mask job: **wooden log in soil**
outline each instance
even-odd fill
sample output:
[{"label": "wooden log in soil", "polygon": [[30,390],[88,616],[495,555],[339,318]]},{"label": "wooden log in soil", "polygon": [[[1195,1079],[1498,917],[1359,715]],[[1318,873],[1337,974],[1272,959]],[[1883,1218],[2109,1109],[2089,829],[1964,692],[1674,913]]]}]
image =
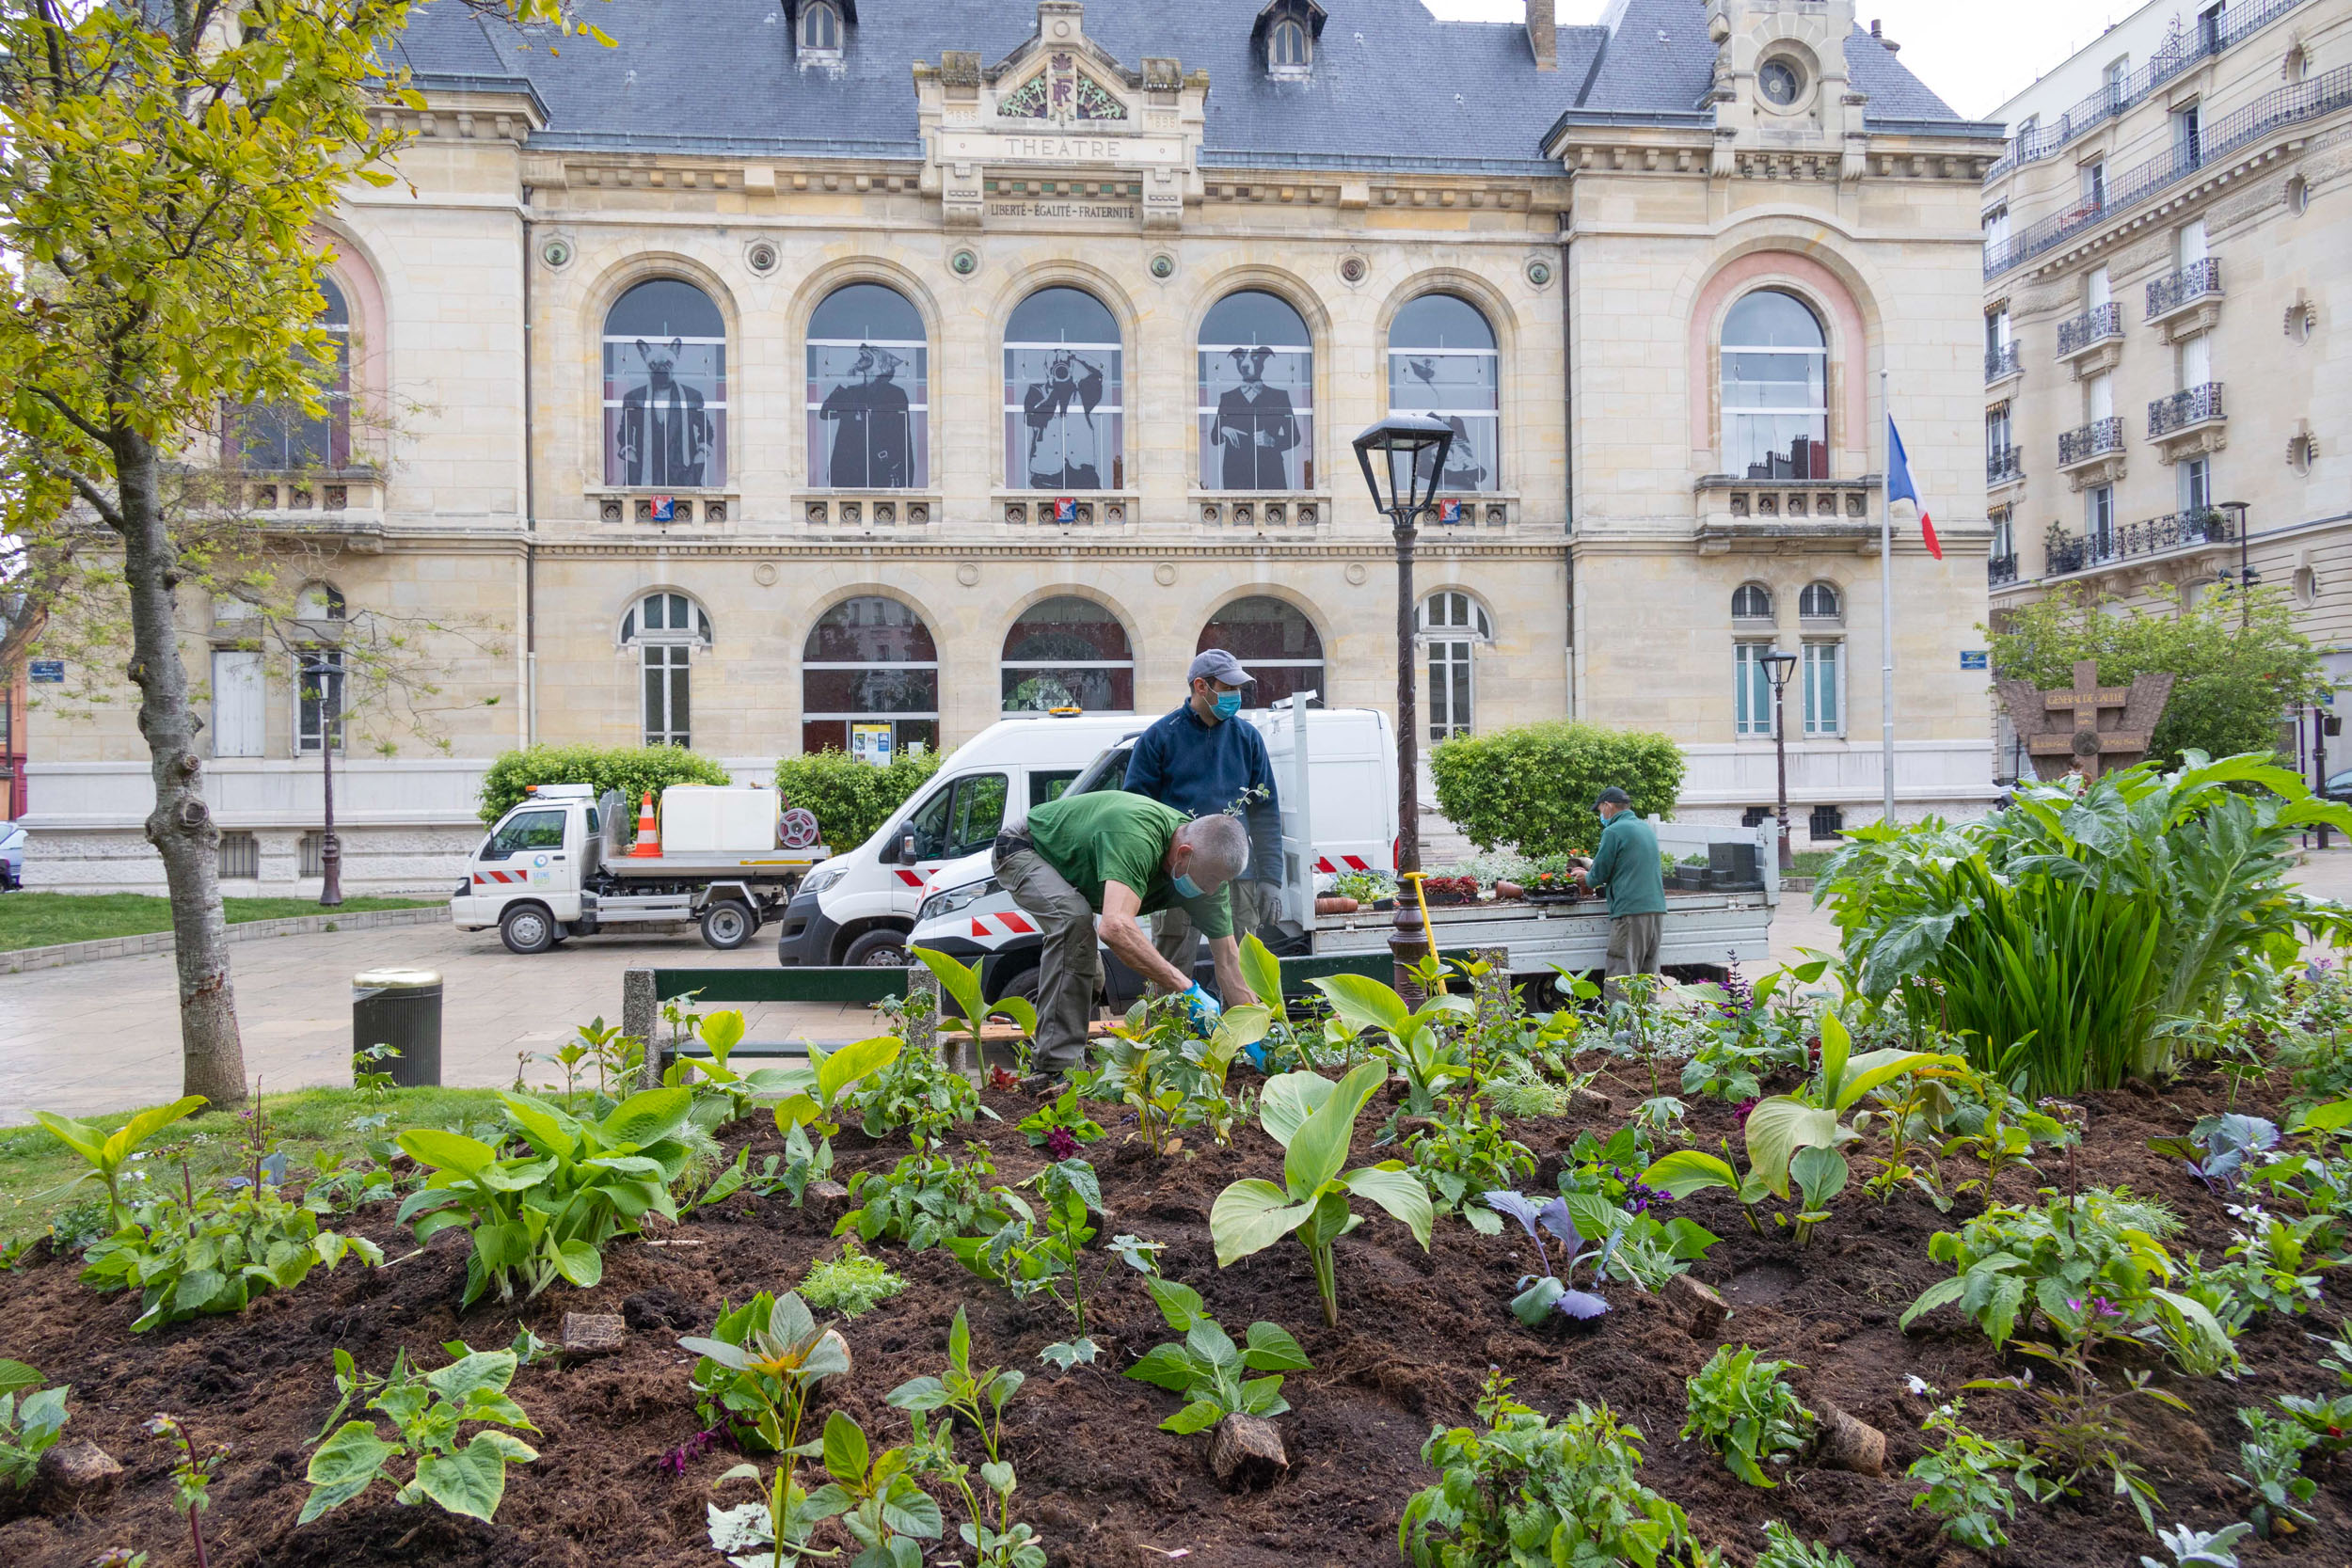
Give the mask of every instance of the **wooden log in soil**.
[{"label": "wooden log in soil", "polygon": [[623,1349],[627,1341],[628,1326],[623,1316],[616,1314],[566,1311],[562,1323],[561,1347],[563,1354],[569,1357],[590,1357],[616,1353]]},{"label": "wooden log in soil", "polygon": [[1258,1417],[1237,1414],[1225,1417],[1213,1431],[1209,1453],[1211,1468],[1220,1485],[1231,1491],[1261,1489],[1275,1482],[1287,1473],[1289,1463],[1279,1431],[1272,1422]]},{"label": "wooden log in soil", "polygon": [[120,1465],[91,1441],[75,1439],[60,1442],[44,1453],[39,1461],[31,1491],[31,1501],[42,1513],[55,1517],[71,1513],[94,1512],[109,1502],[124,1472]]},{"label": "wooden log in soil", "polygon": [[1815,1464],[1821,1468],[1841,1470],[1874,1478],[1883,1474],[1887,1442],[1883,1433],[1824,1402],[1817,1402],[1819,1422],[1815,1442]]},{"label": "wooden log in soil", "polygon": [[1716,1340],[1728,1313],[1728,1306],[1721,1294],[1687,1273],[1671,1276],[1661,1297],[1684,1320],[1686,1327],[1692,1338],[1704,1341]]}]

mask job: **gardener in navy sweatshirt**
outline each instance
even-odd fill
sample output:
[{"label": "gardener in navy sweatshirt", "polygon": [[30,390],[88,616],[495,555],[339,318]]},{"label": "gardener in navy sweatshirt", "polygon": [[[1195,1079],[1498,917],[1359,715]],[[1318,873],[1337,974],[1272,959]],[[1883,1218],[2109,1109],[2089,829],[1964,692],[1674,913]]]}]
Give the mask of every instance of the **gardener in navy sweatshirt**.
[{"label": "gardener in navy sweatshirt", "polygon": [[[1215,648],[1197,655],[1188,671],[1188,701],[1147,729],[1134,746],[1123,786],[1198,817],[1231,811],[1243,816],[1250,833],[1250,859],[1246,871],[1228,884],[1232,933],[1237,939],[1272,924],[1278,915],[1281,858],[1279,813],[1266,746],[1256,727],[1238,719],[1243,688],[1254,680],[1231,652]],[[1198,930],[1182,904],[1172,904],[1154,917],[1153,939],[1156,951],[1183,973],[1191,974]]]}]

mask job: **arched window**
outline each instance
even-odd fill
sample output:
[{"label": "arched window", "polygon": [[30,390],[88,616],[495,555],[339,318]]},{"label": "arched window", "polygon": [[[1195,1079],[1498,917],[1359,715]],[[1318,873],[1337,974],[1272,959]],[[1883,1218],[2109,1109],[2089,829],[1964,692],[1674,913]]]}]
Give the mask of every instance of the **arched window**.
[{"label": "arched window", "polygon": [[1440,590],[1424,599],[1420,613],[1420,630],[1428,653],[1428,736],[1432,743],[1472,731],[1474,710],[1473,647],[1480,642],[1492,642],[1493,635],[1486,610],[1465,593]]},{"label": "arched window", "polygon": [[807,436],[811,486],[822,488],[907,488],[928,484],[928,345],[923,322],[912,304],[894,289],[877,283],[853,283],[833,291],[811,316],[807,348]]},{"label": "arched window", "polygon": [[312,582],[304,586],[296,594],[294,606],[294,619],[305,622],[341,622],[346,618],[346,602],[342,590],[331,583]]},{"label": "arched window", "polygon": [[1007,634],[1000,665],[1001,705],[1004,711],[1042,711],[1064,707],[1125,713],[1134,709],[1134,663],[1127,633],[1114,613],[1090,600],[1066,595],[1044,600],[1025,610]]},{"label": "arched window", "polygon": [[1813,309],[1792,294],[1776,289],[1749,293],[1733,307],[1723,327],[1721,360],[1724,460],[1727,472],[1753,480],[1814,480],[1829,478],[1826,339]]},{"label": "arched window", "polygon": [[1295,18],[1284,18],[1275,24],[1268,35],[1268,64],[1277,71],[1305,71],[1311,63],[1311,40],[1307,28]]},{"label": "arched window", "polygon": [[1773,615],[1772,602],[1769,589],[1758,583],[1745,583],[1736,589],[1731,600],[1731,614],[1735,619],[1770,620]]},{"label": "arched window", "polygon": [[690,747],[691,743],[691,663],[696,649],[707,654],[714,639],[708,614],[683,594],[673,593],[647,594],[626,613],[619,632],[622,644],[639,649],[642,681],[642,726],[644,745]]},{"label": "arched window", "polygon": [[1323,648],[1313,625],[1301,610],[1282,600],[1264,594],[1235,599],[1219,610],[1203,628],[1195,652],[1221,648],[1233,654],[1256,679],[1244,696],[1248,706],[1263,708],[1301,691],[1326,692]]},{"label": "arched window", "polygon": [[842,48],[843,28],[840,13],[829,0],[805,0],[800,10],[798,42],[800,51],[805,55],[838,55]]},{"label": "arched window", "polygon": [[1390,413],[1436,416],[1454,431],[1442,479],[1443,488],[1472,493],[1499,489],[1499,351],[1492,328],[1477,308],[1456,296],[1434,293],[1412,300],[1400,310],[1390,328],[1388,356]]},{"label": "arched window", "polygon": [[1008,323],[1004,346],[1005,481],[1009,487],[1065,493],[1123,488],[1123,350],[1117,324],[1107,307],[1082,290],[1056,285],[1032,293],[1014,309]]},{"label": "arched window", "polygon": [[1830,582],[1816,579],[1801,592],[1799,602],[1799,614],[1803,620],[1837,620],[1843,615],[1842,598],[1837,588]]},{"label": "arched window", "polygon": [[293,402],[230,408],[223,433],[224,467],[262,471],[288,471],[313,468],[340,469],[351,466],[350,388],[350,312],[346,297],[333,278],[322,273],[318,279],[323,303],[316,323],[327,338],[326,358],[317,384],[321,412],[312,415]]},{"label": "arched window", "polygon": [[1198,344],[1200,484],[1205,489],[1283,491],[1313,488],[1312,354],[1306,325],[1295,309],[1274,293],[1249,289],[1228,295],[1208,311]]},{"label": "arched window", "polygon": [[633,286],[615,302],[606,317],[603,343],[604,475],[607,485],[666,490],[719,487],[726,483],[726,431],[725,327],[717,307],[702,290],[677,278],[655,278]]},{"label": "arched window", "polygon": [[875,740],[887,734],[892,753],[938,748],[939,664],[934,637],[917,613],[903,602],[883,595],[862,595],[842,601],[825,612],[811,628],[803,648],[802,688],[803,753],[834,750],[876,753]]}]

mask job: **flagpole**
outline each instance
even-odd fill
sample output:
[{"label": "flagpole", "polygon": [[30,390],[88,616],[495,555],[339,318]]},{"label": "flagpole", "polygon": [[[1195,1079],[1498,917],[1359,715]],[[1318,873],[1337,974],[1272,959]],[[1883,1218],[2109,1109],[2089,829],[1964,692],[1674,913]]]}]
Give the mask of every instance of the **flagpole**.
[{"label": "flagpole", "polygon": [[1894,580],[1892,562],[1891,499],[1892,439],[1891,408],[1887,401],[1888,372],[1883,365],[1880,377],[1883,443],[1881,502],[1883,709],[1883,821],[1892,827],[1895,814],[1894,695]]}]

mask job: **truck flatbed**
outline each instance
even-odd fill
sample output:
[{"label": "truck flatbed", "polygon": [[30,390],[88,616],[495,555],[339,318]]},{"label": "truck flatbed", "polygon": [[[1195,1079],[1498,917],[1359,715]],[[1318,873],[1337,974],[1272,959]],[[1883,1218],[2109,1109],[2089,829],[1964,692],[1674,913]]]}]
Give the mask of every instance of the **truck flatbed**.
[{"label": "truck flatbed", "polygon": [[[1498,901],[1429,908],[1430,923],[1439,949],[1508,948],[1515,974],[1541,974],[1556,963],[1575,971],[1599,970],[1606,963],[1609,924],[1603,898],[1568,902]],[[1676,892],[1668,891],[1668,916],[1661,926],[1660,962],[1680,966],[1723,966],[1731,961],[1758,962],[1769,957],[1772,904],[1762,890]],[[1320,956],[1388,950],[1388,938],[1395,928],[1393,911],[1360,910],[1351,914],[1317,916],[1311,950]]]},{"label": "truck flatbed", "polygon": [[796,878],[828,856],[826,851],[818,849],[761,854],[735,852],[691,853],[640,858],[622,856],[603,860],[600,869],[615,879],[628,881],[655,880],[683,877],[721,877],[749,879]]}]

